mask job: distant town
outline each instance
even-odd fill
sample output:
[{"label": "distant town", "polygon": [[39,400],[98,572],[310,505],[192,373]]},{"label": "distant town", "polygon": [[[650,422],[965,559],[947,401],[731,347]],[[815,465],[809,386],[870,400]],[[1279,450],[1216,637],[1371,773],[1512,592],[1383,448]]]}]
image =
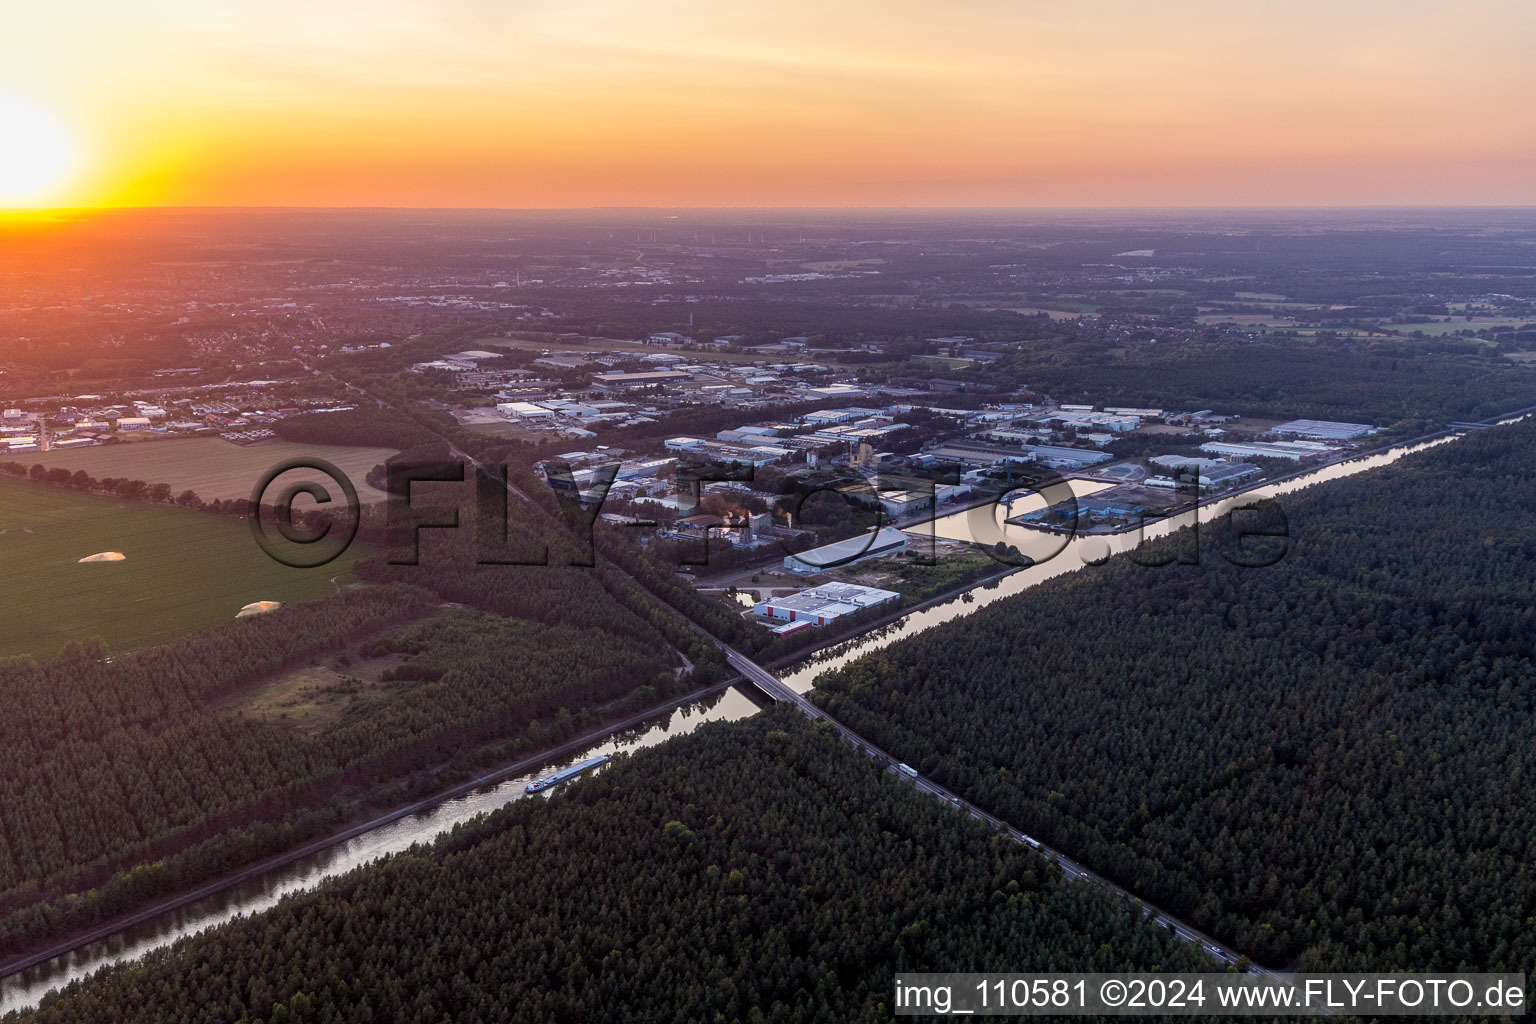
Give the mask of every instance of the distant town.
[{"label": "distant town", "polygon": [[[883,1019],[891,977],[912,964],[984,969],[997,949],[1022,970],[1131,964],[1272,979],[1303,970],[1529,969],[1517,808],[1528,743],[1536,336],[1536,219],[1527,214],[1354,211],[1069,215],[644,211],[555,215],[319,211],[107,213],[15,238],[0,310],[0,549],[14,594],[0,641],[9,789],[0,877],[0,1007],[95,1021],[112,986],[141,985],[144,1021],[164,1018],[168,990],[199,1019],[462,1019],[462,968],[529,987],[523,1018]],[[690,1003],[663,985],[639,1002],[566,1000],[561,979],[600,978],[610,992],[697,962],[689,990],[736,983],[742,995]],[[441,909],[370,986],[378,921],[404,925],[399,907]],[[130,928],[188,943],[114,969]],[[214,1000],[207,962],[262,965],[291,950]],[[381,1009],[425,970],[438,972],[440,1001]],[[748,971],[709,967],[748,934],[766,936]]]},{"label": "distant town", "polygon": [[[481,392],[482,402],[427,400],[459,426],[539,447],[586,443],[533,462],[553,490],[600,507],[605,523],[650,527],[657,539],[716,552],[699,585],[784,636],[897,601],[915,590],[900,583],[898,567],[913,557],[906,530],[982,500],[1000,502],[1007,524],[1074,533],[1113,532],[1186,509],[1205,498],[1252,488],[1276,476],[1341,460],[1378,443],[1376,424],[1300,418],[1283,421],[1209,409],[1178,410],[1108,404],[987,400],[980,382],[936,377],[878,381],[805,358],[804,336],[752,347],[751,359],[711,360],[708,351],[732,349],[740,339],[719,337],[700,345],[686,335],[668,331],[640,339],[542,349],[469,348],[410,364],[406,370],[448,396]],[[72,468],[64,453],[100,446],[111,449],[90,464],[97,473],[136,475],[146,446],[202,436],[244,448],[280,440],[284,421],[353,413],[360,407],[343,389],[316,394],[310,375],[192,385],[170,381],[200,372],[193,366],[156,371],[166,381],[122,394],[36,397],[3,412],[0,455],[24,465]],[[1046,481],[1080,482],[1082,494],[1014,514],[1014,500]],[[729,424],[711,433],[665,434],[674,417],[705,409]],[[927,345],[985,366],[987,353],[967,337],[935,337]],[[829,516],[804,493],[831,486],[853,516]],[[702,467],[734,467],[743,478],[678,486]],[[970,558],[965,544],[928,544],[945,559]],[[390,351],[389,342],[341,347],[339,355]],[[649,440],[595,443],[638,432]],[[326,360],[324,345],[300,358]],[[505,366],[515,350],[527,368]]]}]

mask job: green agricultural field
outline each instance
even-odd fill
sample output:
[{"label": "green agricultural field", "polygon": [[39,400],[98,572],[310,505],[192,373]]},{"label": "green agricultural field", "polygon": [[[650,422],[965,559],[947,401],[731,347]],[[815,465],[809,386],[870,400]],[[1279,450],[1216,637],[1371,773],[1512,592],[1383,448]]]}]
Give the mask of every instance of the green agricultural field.
[{"label": "green agricultural field", "polygon": [[936,356],[920,356],[916,359],[924,364],[926,368],[944,371],[950,371],[964,368],[974,364],[975,360],[964,358],[955,358]]},{"label": "green agricultural field", "polygon": [[[0,656],[31,654],[41,658],[57,654],[69,640],[100,636],[117,652],[166,641],[183,634],[231,620],[245,604],[265,600],[296,602],[323,596],[350,579],[350,567],[366,549],[359,544],[328,565],[302,571],[272,561],[255,543],[246,520],[57,489],[28,481],[0,477],[0,562],[8,596],[0,636]],[[104,552],[121,552],[125,560],[82,564],[78,559]]]},{"label": "green agricultural field", "polygon": [[1480,317],[1468,322],[1463,317],[1427,323],[1393,325],[1395,329],[1407,334],[1421,331],[1425,336],[1436,337],[1454,334],[1463,330],[1482,330],[1490,328],[1505,329],[1520,326],[1531,321],[1531,318],[1514,318]]},{"label": "green agricultural field", "polygon": [[[248,498],[264,474],[280,463],[293,458],[320,459],[330,462],[349,477],[363,503],[385,501],[386,495],[366,484],[366,472],[395,454],[394,449],[304,444],[273,440],[242,447],[212,436],[138,441],[63,451],[31,452],[16,461],[85,472],[98,479],[106,477],[140,479],[148,483],[168,483],[177,494],[190,488],[205,500]],[[324,475],[303,476],[296,474],[283,476],[285,484],[310,477],[324,484]]]}]

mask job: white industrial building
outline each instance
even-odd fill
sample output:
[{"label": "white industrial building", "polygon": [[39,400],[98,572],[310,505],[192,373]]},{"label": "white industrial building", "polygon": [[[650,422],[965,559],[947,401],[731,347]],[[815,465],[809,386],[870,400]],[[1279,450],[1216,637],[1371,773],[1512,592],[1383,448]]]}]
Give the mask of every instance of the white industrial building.
[{"label": "white industrial building", "polygon": [[[1198,473],[1198,486],[1201,493],[1225,490],[1260,475],[1260,468],[1249,463],[1191,459],[1188,467],[1181,467]],[[1153,475],[1142,481],[1145,486],[1165,488],[1175,488],[1186,482],[1167,476]],[[1195,463],[1208,463],[1202,466],[1192,465]]]},{"label": "white industrial building", "polygon": [[1161,468],[1172,470],[1181,469],[1194,469],[1203,470],[1221,464],[1223,460],[1202,458],[1177,455],[1161,455],[1148,458],[1148,462]]},{"label": "white industrial building", "polygon": [[657,458],[623,463],[618,470],[616,479],[624,480],[656,476],[676,467],[676,458]]},{"label": "white industrial building", "polygon": [[867,558],[890,554],[905,549],[908,544],[908,536],[898,529],[885,527],[872,534],[867,533],[788,556],[784,559],[784,567],[789,571],[808,574],[849,565]]},{"label": "white industrial building", "polygon": [[794,454],[794,448],[762,444],[747,446],[725,444],[696,437],[682,436],[665,440],[664,447],[668,450],[686,452],[697,457],[721,463],[735,462],[745,465],[761,466],[771,464]]},{"label": "white industrial building", "polygon": [[934,510],[937,504],[957,500],[971,492],[970,484],[951,485],[936,484],[930,489],[879,492],[879,500],[885,514],[896,518]]},{"label": "white industrial building", "polygon": [[848,583],[827,583],[792,595],[764,600],[753,606],[753,613],[761,617],[788,622],[803,622],[819,626],[828,624],[838,618],[895,601],[900,596],[895,592]]},{"label": "white industrial building", "polygon": [[1285,441],[1281,442],[1210,442],[1200,445],[1200,450],[1213,454],[1246,458],[1279,458],[1294,461],[1326,455],[1334,449],[1324,443],[1308,441]]},{"label": "white industrial building", "polygon": [[1113,456],[1105,452],[1050,445],[1026,445],[1020,450],[1023,456],[1041,464],[1057,468],[1076,469],[1112,460]]},{"label": "white industrial building", "polygon": [[518,419],[527,421],[546,420],[552,420],[555,416],[554,411],[529,402],[508,402],[498,404],[496,408],[500,414],[510,419]]},{"label": "white industrial building", "polygon": [[777,428],[760,426],[744,426],[738,428],[719,431],[716,435],[716,439],[724,443],[743,444],[758,444],[770,442],[777,436]]},{"label": "white industrial building", "polygon": [[1137,416],[1077,409],[1064,406],[1058,411],[1044,414],[1034,418],[1034,422],[1045,424],[1059,424],[1079,430],[1100,430],[1115,433],[1131,432],[1139,428],[1142,420]]},{"label": "white industrial building", "polygon": [[1273,427],[1273,434],[1295,436],[1324,440],[1349,440],[1373,432],[1374,428],[1367,424],[1307,419],[1298,419]]},{"label": "white industrial building", "polygon": [[1224,462],[1219,465],[1199,471],[1199,485],[1201,490],[1206,491],[1221,490],[1238,485],[1244,481],[1258,477],[1262,471],[1257,466],[1242,462]]},{"label": "white industrial building", "polygon": [[857,407],[850,407],[841,409],[820,410],[805,414],[800,417],[802,423],[813,426],[823,426],[850,422],[879,415],[880,410]]},{"label": "white industrial building", "polygon": [[916,491],[883,491],[879,493],[879,502],[885,514],[897,519],[923,512],[933,512],[935,494],[930,492]]}]

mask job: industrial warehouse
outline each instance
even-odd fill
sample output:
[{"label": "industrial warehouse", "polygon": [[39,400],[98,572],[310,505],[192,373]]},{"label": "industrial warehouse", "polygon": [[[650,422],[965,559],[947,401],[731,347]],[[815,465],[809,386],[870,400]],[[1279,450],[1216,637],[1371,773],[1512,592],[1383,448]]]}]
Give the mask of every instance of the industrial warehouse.
[{"label": "industrial warehouse", "polygon": [[[795,624],[821,626],[841,617],[894,601],[900,596],[896,592],[848,583],[826,583],[794,594],[762,601],[753,606],[753,615]],[[775,631],[788,631],[784,626]]]},{"label": "industrial warehouse", "polygon": [[1271,430],[1275,435],[1303,437],[1321,441],[1338,441],[1351,440],[1375,432],[1375,428],[1369,424],[1317,420],[1312,419],[1297,419],[1278,425]]},{"label": "industrial warehouse", "polygon": [[887,554],[904,549],[908,544],[908,536],[898,529],[887,527],[872,533],[867,533],[784,557],[784,569],[797,573],[810,574],[853,564],[864,559]]}]

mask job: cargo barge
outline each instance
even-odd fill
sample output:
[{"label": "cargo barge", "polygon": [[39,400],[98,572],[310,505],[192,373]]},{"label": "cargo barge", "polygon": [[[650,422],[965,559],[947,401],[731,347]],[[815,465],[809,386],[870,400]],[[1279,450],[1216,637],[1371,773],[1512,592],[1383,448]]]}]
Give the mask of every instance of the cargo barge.
[{"label": "cargo barge", "polygon": [[532,781],[525,788],[526,793],[536,793],[552,787],[577,776],[590,769],[605,763],[611,759],[611,754],[603,754],[569,766],[543,778]]}]

